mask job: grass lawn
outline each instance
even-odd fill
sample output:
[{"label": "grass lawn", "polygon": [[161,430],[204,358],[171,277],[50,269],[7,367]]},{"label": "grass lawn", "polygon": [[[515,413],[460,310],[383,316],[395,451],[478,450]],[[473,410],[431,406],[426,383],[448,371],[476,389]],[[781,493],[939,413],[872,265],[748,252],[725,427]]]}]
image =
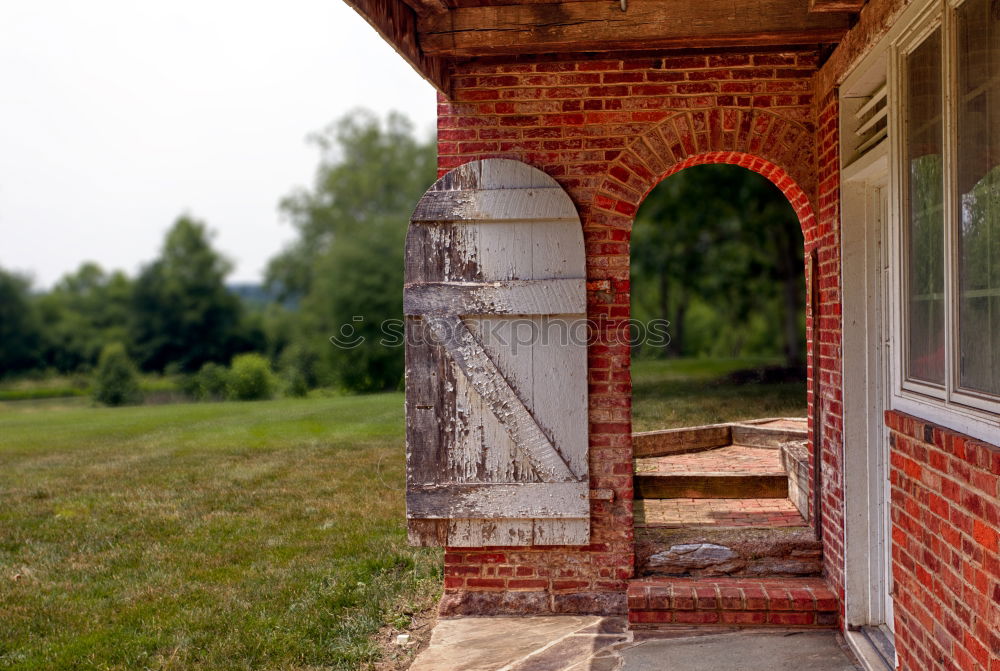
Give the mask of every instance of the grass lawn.
[{"label": "grass lawn", "polygon": [[738,370],[778,363],[772,360],[731,360],[688,359],[684,360],[635,360],[632,366],[633,390],[633,430],[642,431],[717,423],[742,419],[769,417],[794,417],[806,415],[806,386],[804,382],[734,384],[726,381],[724,376]]},{"label": "grass lawn", "polygon": [[112,409],[90,408],[85,398],[0,404],[0,669],[362,669],[379,655],[374,635],[385,622],[406,626],[408,615],[429,605],[440,587],[440,553],[406,547],[402,484],[404,471],[402,394],[242,403],[181,404]]},{"label": "grass lawn", "polygon": [[[86,397],[0,403],[0,670],[83,669],[364,669],[379,657],[378,630],[386,623],[405,628],[410,615],[431,605],[441,585],[441,552],[408,548],[405,540],[402,394],[389,394],[261,402],[154,405],[116,409],[94,408]],[[643,430],[755,417],[805,414],[805,384],[736,385],[720,382],[719,377],[762,361],[637,361],[633,367],[635,428]]]}]

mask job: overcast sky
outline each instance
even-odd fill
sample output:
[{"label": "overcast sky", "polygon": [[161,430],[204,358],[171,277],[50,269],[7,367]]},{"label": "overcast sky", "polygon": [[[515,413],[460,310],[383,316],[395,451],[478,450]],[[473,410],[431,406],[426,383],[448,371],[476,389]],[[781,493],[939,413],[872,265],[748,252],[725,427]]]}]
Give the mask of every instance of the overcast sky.
[{"label": "overcast sky", "polygon": [[46,287],[87,259],[131,274],[156,255],[166,228],[185,211],[203,219],[217,232],[214,244],[237,264],[232,281],[259,281],[265,262],[292,237],[292,229],[278,214],[277,201],[297,185],[310,185],[319,154],[304,138],[355,107],[364,106],[383,114],[392,108],[408,114],[423,134],[431,134],[435,111],[434,92],[343,0],[174,0],[156,3],[142,0],[33,0],[26,2],[0,2],[0,267],[31,273],[38,288]]}]

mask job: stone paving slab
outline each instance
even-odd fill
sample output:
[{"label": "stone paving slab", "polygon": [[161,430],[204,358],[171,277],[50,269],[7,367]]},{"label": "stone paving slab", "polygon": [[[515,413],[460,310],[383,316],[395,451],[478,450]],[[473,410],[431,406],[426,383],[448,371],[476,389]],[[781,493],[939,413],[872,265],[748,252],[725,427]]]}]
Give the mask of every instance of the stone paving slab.
[{"label": "stone paving slab", "polygon": [[682,628],[660,632],[630,632],[621,617],[573,616],[470,618],[441,619],[435,627],[429,647],[415,659],[409,671],[855,671],[859,669],[841,646],[840,640],[835,632],[738,631]]},{"label": "stone paving slab", "polygon": [[623,662],[620,671],[857,671],[859,668],[840,644],[836,634],[832,632],[792,632],[780,633],[758,632],[741,632],[727,634],[668,639],[650,639],[620,651]]},{"label": "stone paving slab", "polygon": [[630,640],[624,618],[606,618],[595,616],[541,616],[537,617],[468,617],[440,620],[435,627],[428,648],[417,656],[409,671],[560,671],[581,665],[611,646]]}]

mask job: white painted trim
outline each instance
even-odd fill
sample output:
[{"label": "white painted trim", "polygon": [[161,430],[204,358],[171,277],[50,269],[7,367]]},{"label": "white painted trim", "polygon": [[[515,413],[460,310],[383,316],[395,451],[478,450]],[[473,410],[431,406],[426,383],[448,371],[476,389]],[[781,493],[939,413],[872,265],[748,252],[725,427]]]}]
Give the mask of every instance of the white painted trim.
[{"label": "white painted trim", "polygon": [[1000,445],[1000,416],[977,412],[970,408],[955,404],[945,404],[943,408],[940,402],[933,403],[923,395],[902,391],[894,394],[891,400],[891,409],[906,413],[940,426],[972,437],[994,445]]},{"label": "white painted trim", "polygon": [[855,162],[845,173],[853,178],[842,180],[841,267],[843,286],[843,336],[842,376],[845,392],[843,400],[844,423],[845,555],[844,559],[846,622],[848,626],[877,625],[887,622],[884,604],[889,577],[885,548],[890,541],[886,529],[885,482],[888,466],[884,457],[886,437],[882,412],[887,405],[885,338],[882,244],[887,226],[880,201],[888,187],[888,145],[884,142],[878,149]]},{"label": "white painted trim", "polygon": [[888,142],[883,138],[884,146],[878,145],[841,170],[841,183],[869,180],[881,174],[887,174],[889,165],[888,150]]},{"label": "white painted trim", "polygon": [[[891,205],[885,212],[877,196],[892,198],[891,163],[898,127],[893,105],[898,90],[890,78],[891,40],[900,37],[898,28],[880,41],[848,76],[842,89],[841,122],[843,129],[852,106],[844,105],[846,98],[862,96],[876,86],[887,95],[887,137],[841,170],[841,275],[843,283],[843,332],[842,365],[844,425],[844,528],[845,622],[847,628],[886,623],[887,584],[890,579],[886,548],[891,541],[888,525],[886,442],[888,438],[882,413],[889,405],[889,368],[894,364],[888,351],[894,301],[889,294],[885,266],[892,263],[886,253],[892,249],[890,230],[894,222]],[[879,656],[871,651],[877,665],[865,667],[885,671]],[[857,634],[864,647],[872,646],[864,635]],[[869,656],[852,645],[861,660]]]},{"label": "white painted trim", "polygon": [[888,93],[886,84],[884,83],[871,97],[868,102],[863,105],[855,114],[859,117],[864,116],[878,105],[881,101],[887,97]]}]

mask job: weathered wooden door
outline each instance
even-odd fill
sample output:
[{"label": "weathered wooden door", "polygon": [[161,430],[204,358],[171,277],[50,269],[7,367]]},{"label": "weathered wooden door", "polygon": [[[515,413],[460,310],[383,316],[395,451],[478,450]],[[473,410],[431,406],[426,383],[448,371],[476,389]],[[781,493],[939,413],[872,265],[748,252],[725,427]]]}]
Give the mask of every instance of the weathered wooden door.
[{"label": "weathered wooden door", "polygon": [[412,216],[406,243],[404,310],[406,319],[407,508],[410,542],[422,545],[477,546],[578,545],[589,543],[589,506],[585,275],[585,256],[581,224],[572,201],[555,180],[543,172],[516,160],[489,159],[466,164],[444,175],[422,198]]}]

